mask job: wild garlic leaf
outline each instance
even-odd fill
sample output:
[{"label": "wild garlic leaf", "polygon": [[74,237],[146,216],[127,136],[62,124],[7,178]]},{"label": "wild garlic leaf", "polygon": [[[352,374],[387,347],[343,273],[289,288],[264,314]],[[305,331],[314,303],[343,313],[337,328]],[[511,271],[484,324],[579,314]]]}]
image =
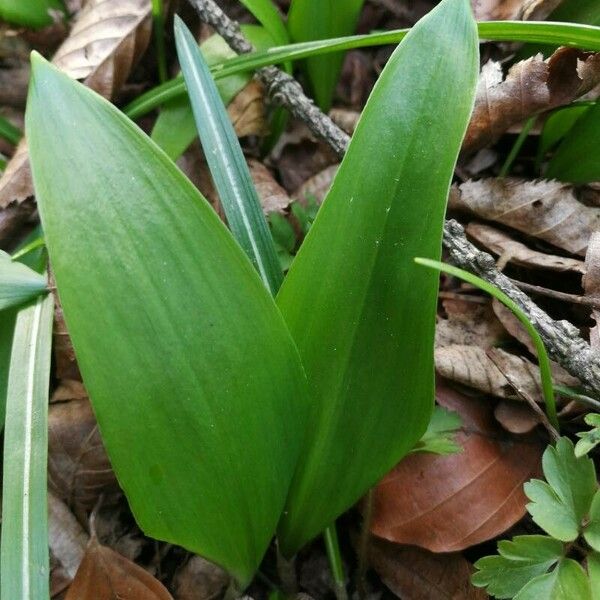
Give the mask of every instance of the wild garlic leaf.
[{"label": "wild garlic leaf", "polygon": [[19,305],[39,295],[47,290],[47,284],[46,277],[36,272],[24,264],[20,262],[12,260],[10,255],[5,252],[0,250],[0,310]]},{"label": "wild garlic leaf", "polygon": [[541,535],[515,536],[512,541],[505,540],[498,542],[498,555],[484,557],[478,560],[474,565],[477,571],[472,577],[472,583],[478,587],[486,587],[489,593],[498,598],[512,598],[530,581],[534,578],[544,574],[563,557],[564,547],[561,542],[550,537]]},{"label": "wild garlic leaf", "polygon": [[447,455],[457,453],[462,450],[461,446],[455,441],[455,435],[462,425],[462,421],[459,414],[436,405],[427,429],[425,433],[411,452],[427,452],[442,455]]},{"label": "wild garlic leaf", "polygon": [[515,596],[513,600],[592,600],[592,592],[589,579],[580,564],[571,559],[563,559],[552,572],[536,577],[526,584],[520,592]]},{"label": "wild garlic leaf", "polygon": [[589,513],[589,521],[585,528],[583,536],[589,545],[597,551],[600,552],[600,490],[598,490],[595,495]]},{"label": "wild garlic leaf", "polygon": [[575,457],[573,443],[567,438],[560,438],[555,447],[549,446],[544,453],[542,461],[543,470],[547,483],[540,480],[532,480],[524,485],[526,496],[532,501],[526,506],[534,521],[550,535],[562,541],[574,541],[579,535],[583,519],[588,512],[597,487],[594,464],[588,457]]},{"label": "wild garlic leaf", "polygon": [[594,413],[590,413],[585,416],[584,420],[586,424],[592,427],[591,431],[579,432],[576,435],[581,438],[577,443],[575,447],[575,454],[578,458],[588,453],[600,443],[600,414]]}]

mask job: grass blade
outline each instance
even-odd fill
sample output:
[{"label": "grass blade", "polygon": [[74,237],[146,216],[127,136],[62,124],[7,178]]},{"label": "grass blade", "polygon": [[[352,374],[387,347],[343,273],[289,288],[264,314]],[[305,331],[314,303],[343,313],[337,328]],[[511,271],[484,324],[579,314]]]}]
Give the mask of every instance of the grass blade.
[{"label": "grass blade", "polygon": [[543,393],[548,417],[554,427],[559,431],[559,425],[556,408],[550,361],[543,342],[538,332],[518,305],[499,289],[479,277],[461,269],[435,260],[420,258],[414,258],[417,264],[450,274],[479,288],[491,295],[507,307],[522,324],[530,336],[537,352]]},{"label": "grass blade", "polygon": [[433,345],[438,277],[424,277],[412,261],[415,252],[439,254],[447,195],[457,156],[472,109],[478,72],[478,50],[475,23],[467,0],[444,0],[412,30],[411,34],[394,52],[373,90],[332,187],[290,269],[277,300],[302,357],[311,396],[309,436],[278,532],[284,553],[291,555],[331,523],[413,447],[428,425],[433,405]]},{"label": "grass blade", "polygon": [[289,36],[285,24],[277,7],[271,0],[240,0],[243,5],[248,9],[271,36],[276,45],[283,45],[289,43]]},{"label": "grass blade", "polygon": [[0,310],[21,304],[39,295],[47,290],[47,286],[46,277],[36,272],[24,264],[12,260],[8,254],[0,250]]},{"label": "grass blade", "polygon": [[274,295],[278,290],[284,278],[272,238],[255,189],[240,145],[211,74],[191,33],[180,18],[175,16],[175,33],[178,56],[189,94],[200,139],[209,168],[227,218],[231,231],[258,271],[267,288]]},{"label": "grass blade", "polygon": [[15,146],[19,142],[23,135],[22,131],[15,126],[9,121],[7,119],[0,115],[0,136]]},{"label": "grass blade", "polygon": [[253,267],[207,201],[153,142],[114,106],[34,55],[26,124],[34,184],[44,232],[68,328],[111,463],[140,527],[151,537],[176,543],[223,566],[243,585],[248,584],[273,535],[300,448],[299,432],[304,431],[305,381],[296,347],[276,306]]},{"label": "grass blade", "polygon": [[49,564],[47,518],[47,423],[53,308],[52,295],[37,299],[34,303],[20,310],[17,317],[11,360],[8,386],[4,454],[2,513],[2,527],[0,561],[2,576],[0,587],[2,599],[25,600],[49,597]]}]

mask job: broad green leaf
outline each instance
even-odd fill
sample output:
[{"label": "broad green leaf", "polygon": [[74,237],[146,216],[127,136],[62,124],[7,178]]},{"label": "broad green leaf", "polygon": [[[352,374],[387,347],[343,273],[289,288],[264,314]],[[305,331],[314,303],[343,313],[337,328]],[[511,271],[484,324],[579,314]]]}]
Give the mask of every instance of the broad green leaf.
[{"label": "broad green leaf", "polygon": [[1,574],[0,591],[2,599],[26,600],[49,598],[49,567],[47,513],[47,419],[52,332],[53,296],[47,295],[20,310],[17,317],[12,352],[8,385],[4,450],[2,505],[2,527],[0,561]]},{"label": "broad green leaf", "polygon": [[287,30],[280,13],[277,7],[272,0],[240,0],[243,5],[247,8],[262,25],[272,38],[277,45],[283,45],[289,42],[289,36]]},{"label": "broad green leaf", "polygon": [[0,19],[19,25],[34,28],[39,28],[51,24],[53,20],[52,13],[59,14],[64,11],[62,0],[0,0]]},{"label": "broad green leaf", "polygon": [[21,304],[47,291],[47,286],[46,277],[36,272],[27,266],[19,262],[12,260],[9,254],[0,250],[0,310]]},{"label": "broad green leaf", "polygon": [[311,406],[307,441],[280,526],[280,543],[285,554],[292,555],[344,511],[414,446],[426,429],[433,407],[433,341],[438,277],[419,270],[411,259],[417,253],[439,257],[446,197],[460,145],[471,112],[478,69],[478,51],[475,26],[468,0],[444,0],[410,32],[389,60],[372,93],[332,187],[290,269],[277,300],[300,351],[309,382]]},{"label": "broad green leaf", "polygon": [[596,552],[590,552],[587,557],[587,569],[592,591],[592,600],[600,600],[600,553]]},{"label": "broad green leaf", "polygon": [[[292,0],[288,16],[288,27],[292,41],[299,42],[334,38],[352,34],[356,27],[365,0]],[[306,68],[315,96],[318,105],[325,111],[329,110],[341,70],[344,57],[343,52],[306,60]]]},{"label": "broad green leaf", "polygon": [[589,514],[589,519],[584,531],[584,537],[588,544],[597,551],[600,552],[600,489],[596,493],[592,502]]},{"label": "broad green leaf", "polygon": [[[187,94],[168,102],[162,106],[150,136],[174,161],[182,154],[197,136],[193,113]],[[217,64],[236,56],[235,52],[231,49],[221,36],[214,34],[199,46],[208,65]],[[224,105],[229,104],[237,94],[241,91],[251,78],[250,72],[242,72],[217,81],[217,88]],[[272,37],[268,36],[262,27],[251,25],[242,25],[242,31],[247,38],[251,40],[256,48],[265,49],[273,45]]]},{"label": "broad green leaf", "polygon": [[600,150],[597,143],[600,132],[600,102],[598,102],[580,117],[560,144],[549,164],[545,175],[549,178],[555,178],[563,181],[581,184],[600,180]]},{"label": "broad green leaf", "polygon": [[257,269],[264,283],[272,294],[277,293],[283,278],[282,271],[268,226],[242,150],[208,67],[191,33],[180,18],[175,16],[175,34],[178,57],[187,86],[197,128],[208,166],[231,230],[235,238]]},{"label": "broad green leaf", "polygon": [[416,257],[414,263],[444,272],[459,278],[479,288],[488,293],[507,307],[521,323],[530,336],[537,353],[543,394],[549,419],[554,426],[559,430],[559,424],[556,409],[550,360],[541,337],[525,313],[516,303],[497,287],[479,277],[460,268],[437,261]]},{"label": "broad green leaf", "polygon": [[175,543],[225,566],[243,585],[248,582],[266,550],[284,503],[304,426],[305,383],[297,351],[277,307],[249,261],[208,203],[159,148],[115,107],[34,55],[26,124],[35,189],[47,243],[66,320],[80,367],[112,465],[140,527],[150,536]]},{"label": "broad green leaf", "polygon": [[600,414],[594,413],[589,413],[584,418],[585,423],[593,428],[589,431],[579,432],[576,435],[581,438],[577,443],[575,447],[575,456],[580,457],[586,455],[600,443]]},{"label": "broad green leaf", "polygon": [[563,559],[552,572],[535,578],[525,585],[521,591],[515,596],[513,600],[592,600],[592,593],[588,577],[580,564],[571,559]]},{"label": "broad green leaf", "polygon": [[498,555],[482,557],[474,565],[477,571],[472,577],[472,582],[475,586],[487,588],[487,592],[497,598],[512,598],[531,580],[545,573],[564,556],[564,548],[561,542],[550,537],[539,535],[515,536],[512,541],[503,540],[498,543]]},{"label": "broad green leaf", "polygon": [[456,442],[454,438],[462,423],[461,417],[458,413],[451,411],[439,406],[435,406],[430,422],[425,433],[412,450],[412,452],[428,452],[443,455],[447,455],[457,453],[462,450],[461,446]]},{"label": "broad green leaf", "polygon": [[532,480],[524,485],[526,496],[532,501],[526,507],[536,523],[549,534],[558,539],[566,542],[575,540],[579,535],[584,517],[587,515],[597,486],[594,464],[588,457],[575,458],[573,443],[567,438],[560,438],[555,447],[549,446],[544,453],[542,460],[543,470],[547,483],[539,480]]},{"label": "broad green leaf", "polygon": [[[319,41],[293,44],[240,56],[212,68],[215,80],[268,65],[357,48],[399,43],[410,30],[402,29]],[[600,27],[574,24],[539,22],[503,21],[494,22],[493,21],[477,23],[481,40],[496,41],[531,42],[551,43],[589,50],[600,51]],[[143,94],[124,108],[124,113],[134,120],[171,99],[185,95],[185,87],[181,78],[176,78]]]}]

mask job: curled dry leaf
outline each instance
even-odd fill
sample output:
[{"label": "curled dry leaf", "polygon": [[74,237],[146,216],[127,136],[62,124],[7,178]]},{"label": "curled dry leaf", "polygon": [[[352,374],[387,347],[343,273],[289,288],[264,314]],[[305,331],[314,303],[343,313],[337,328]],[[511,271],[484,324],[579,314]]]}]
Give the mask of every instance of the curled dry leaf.
[{"label": "curled dry leaf", "polygon": [[538,473],[544,444],[534,435],[516,437],[507,435],[496,423],[490,403],[467,397],[447,387],[439,386],[436,395],[440,404],[459,413],[463,421],[463,427],[456,440],[463,449],[461,453],[445,456],[424,453],[412,454],[403,459],[375,488],[372,531],[375,535],[397,543],[416,545],[434,552],[455,552],[498,536],[520,520],[525,513],[526,498],[522,490],[523,483]]},{"label": "curled dry leaf", "polygon": [[560,272],[571,271],[584,274],[585,268],[583,261],[571,258],[548,254],[533,250],[521,242],[517,241],[505,232],[496,228],[481,223],[471,222],[466,229],[468,236],[478,244],[499,257],[497,262],[500,268],[509,262],[525,267],[545,269]]},{"label": "curled dry leaf", "polygon": [[572,254],[584,256],[592,233],[600,228],[600,208],[585,206],[577,200],[572,187],[555,181],[528,181],[510,178],[492,178],[476,181],[471,180],[452,188],[449,197],[449,209],[468,211],[481,218],[498,222],[545,241]]},{"label": "curled dry leaf", "polygon": [[[591,298],[600,299],[600,232],[595,232],[591,237],[588,247],[585,261],[586,273],[583,279],[583,284],[585,295]],[[600,349],[600,311],[596,309],[592,309],[592,317],[597,324],[590,329],[590,343],[596,350]]]},{"label": "curled dry leaf", "polygon": [[403,546],[374,538],[369,547],[369,562],[385,584],[397,597],[406,600],[483,600],[489,597],[483,589],[474,587],[469,581],[474,567],[459,553],[443,554],[435,554],[417,547]]},{"label": "curled dry leaf", "polygon": [[545,61],[540,54],[513,65],[504,80],[501,64],[490,61],[483,67],[478,86],[474,110],[463,145],[463,154],[468,154],[494,142],[513,125],[520,123],[532,116],[570,102],[591,90],[600,82],[600,54],[586,53],[570,48],[561,48]]},{"label": "curled dry leaf", "polygon": [[267,128],[265,116],[264,89],[262,85],[256,80],[251,80],[234,98],[227,107],[227,111],[238,137],[242,137],[252,135],[265,135]]},{"label": "curled dry leaf", "polygon": [[230,579],[228,575],[223,569],[199,556],[193,555],[187,563],[176,572],[173,582],[173,587],[177,600],[213,600],[219,597],[229,583]]},{"label": "curled dry leaf", "polygon": [[299,200],[306,200],[311,197],[315,199],[318,204],[322,203],[328,192],[339,167],[338,163],[325,168],[305,181],[292,195]]},{"label": "curled dry leaf", "polygon": [[[151,32],[151,0],[89,0],[79,14],[69,36],[59,48],[52,62],[75,79],[81,79],[88,86],[110,99],[126,80],[135,64],[147,47]],[[20,203],[33,196],[33,190],[26,143],[23,139],[0,179],[0,209],[6,209],[13,203]],[[0,218],[0,233],[2,227]]]},{"label": "curled dry leaf", "polygon": [[281,213],[290,205],[291,199],[285,190],[275,179],[271,172],[259,161],[252,159],[248,161],[251,176],[259,197],[264,213],[278,212]]},{"label": "curled dry leaf", "polygon": [[66,600],[173,600],[172,596],[162,584],[145,570],[107,547],[102,546],[94,536],[88,545],[85,555],[74,580],[69,589]]},{"label": "curled dry leaf", "polygon": [[55,402],[50,405],[48,418],[49,438],[48,472],[49,488],[76,512],[92,509],[101,493],[104,495],[104,504],[109,503],[121,494],[118,484],[103,446],[89,400],[85,398],[63,402]]}]

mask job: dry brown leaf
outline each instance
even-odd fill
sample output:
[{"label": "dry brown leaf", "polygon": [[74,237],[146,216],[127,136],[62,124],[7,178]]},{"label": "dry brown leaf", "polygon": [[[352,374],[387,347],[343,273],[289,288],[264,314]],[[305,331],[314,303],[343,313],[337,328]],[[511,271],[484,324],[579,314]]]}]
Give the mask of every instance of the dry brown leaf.
[{"label": "dry brown leaf", "polygon": [[76,512],[93,508],[100,494],[104,494],[104,504],[110,503],[120,495],[120,489],[103,446],[89,400],[85,399],[50,404],[48,420],[49,438],[48,472],[49,488],[61,499]]},{"label": "dry brown leaf", "polygon": [[50,491],[48,497],[48,510],[49,544],[50,550],[53,560],[53,569],[51,575],[53,594],[57,593],[68,586],[74,578],[85,553],[89,537],[67,506]]},{"label": "dry brown leaf", "polygon": [[600,82],[600,54],[585,53],[572,48],[560,48],[549,58],[545,60],[541,54],[517,63],[511,67],[504,80],[500,63],[489,61],[482,69],[477,89],[475,106],[463,145],[463,154],[468,154],[494,142],[513,125],[521,123],[533,115],[568,103],[591,90]]},{"label": "dry brown leaf", "polygon": [[545,241],[568,252],[584,256],[589,240],[593,232],[600,229],[600,208],[585,206],[577,200],[572,187],[555,181],[531,181],[509,178],[490,178],[477,181],[470,180],[452,188],[449,197],[449,209],[468,211],[481,218],[498,222]]},{"label": "dry brown leaf", "polygon": [[497,405],[494,411],[494,415],[497,421],[508,431],[515,434],[524,434],[529,433],[535,429],[540,422],[540,418],[527,403],[508,401],[500,401]]},{"label": "dry brown leaf", "polygon": [[419,546],[434,552],[454,552],[496,537],[520,520],[525,513],[526,498],[522,488],[524,482],[537,474],[544,445],[533,435],[516,437],[507,435],[495,421],[491,403],[467,397],[449,388],[440,386],[436,394],[439,404],[462,415],[463,427],[456,440],[463,449],[461,453],[445,456],[423,453],[411,454],[399,463],[374,490],[374,514],[371,531],[376,535],[394,542]]},{"label": "dry brown leaf", "polygon": [[471,222],[466,229],[468,236],[488,251],[498,256],[498,264],[501,268],[509,262],[525,267],[545,269],[560,272],[572,271],[579,273],[585,273],[584,263],[580,260],[548,254],[533,250],[524,244],[514,239],[504,231],[481,223]]},{"label": "dry brown leaf", "polygon": [[318,204],[322,203],[331,187],[334,178],[339,168],[339,164],[334,164],[321,171],[304,182],[298,189],[293,192],[292,196],[302,201],[310,198],[314,198]]},{"label": "dry brown leaf", "polygon": [[66,600],[173,600],[172,596],[160,582],[142,568],[109,548],[101,545],[94,536],[88,545],[85,555],[74,580],[69,589]]},{"label": "dry brown leaf", "polygon": [[[71,77],[82,80],[88,86],[110,99],[126,80],[135,64],[147,47],[151,32],[151,0],[89,0],[79,14],[69,36],[58,49],[52,62]],[[14,202],[21,203],[34,194],[29,166],[26,142],[22,140],[0,180],[0,209],[5,209]]]},{"label": "dry brown leaf", "polygon": [[469,581],[474,568],[461,554],[435,554],[421,548],[394,544],[383,540],[373,539],[369,548],[369,562],[385,584],[396,596],[405,600],[483,600],[489,597],[483,589],[474,587]]},{"label": "dry brown leaf", "polygon": [[266,135],[267,127],[265,116],[264,91],[263,87],[257,80],[252,80],[240,91],[228,105],[227,111],[238,137],[242,137],[252,135]]},{"label": "dry brown leaf", "polygon": [[[56,377],[60,380],[69,380],[82,381],[74,350],[66,325],[62,308],[58,294],[54,290],[53,294],[55,303],[53,326],[53,347],[55,370]],[[55,284],[52,272],[50,272],[50,285],[53,290]]]},{"label": "dry brown leaf", "polygon": [[[594,232],[590,239],[585,260],[586,273],[583,279],[583,285],[586,296],[595,299],[600,299],[600,232]],[[590,328],[590,343],[595,350],[600,350],[600,311],[594,308],[591,315],[596,323],[595,327]]]},{"label": "dry brown leaf", "polygon": [[190,559],[183,567],[178,570],[174,577],[173,586],[177,600],[213,600],[219,597],[229,583],[230,579],[228,575],[223,569],[199,556],[193,555]]},{"label": "dry brown leaf", "polygon": [[472,0],[472,4],[476,20],[542,20],[547,16],[559,5],[562,0]]},{"label": "dry brown leaf", "polygon": [[448,318],[438,317],[436,326],[435,339],[435,348],[441,348],[456,344],[465,345],[477,345],[483,347],[490,347],[500,342],[506,337],[503,326],[495,316],[490,304],[473,306],[471,302],[467,307],[466,303],[454,300],[446,299],[442,303]]},{"label": "dry brown leaf", "polygon": [[329,113],[330,118],[343,130],[350,135],[352,135],[360,118],[360,112],[343,108],[333,108]]},{"label": "dry brown leaf", "polygon": [[265,213],[277,212],[282,213],[291,204],[291,199],[283,187],[277,182],[272,174],[262,162],[253,159],[249,159],[248,163],[252,179],[259,197],[262,208]]}]

